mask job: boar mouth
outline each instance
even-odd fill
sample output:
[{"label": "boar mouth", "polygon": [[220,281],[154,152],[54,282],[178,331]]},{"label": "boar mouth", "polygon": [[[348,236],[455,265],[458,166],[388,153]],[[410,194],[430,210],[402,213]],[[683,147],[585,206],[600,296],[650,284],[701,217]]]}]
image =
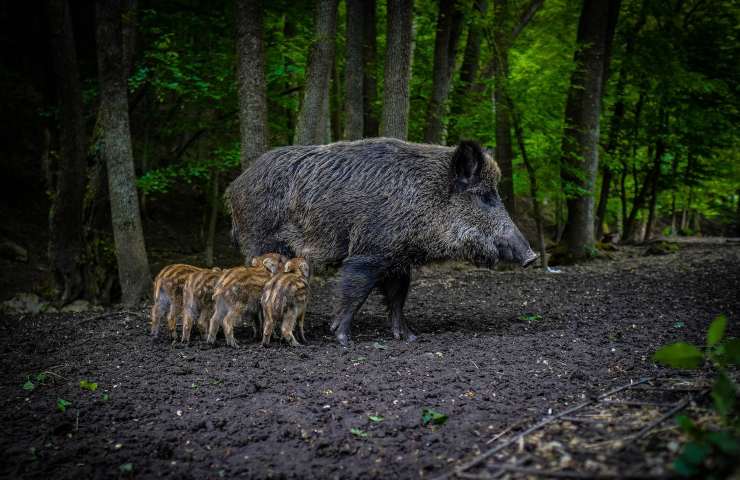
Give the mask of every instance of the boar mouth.
[{"label": "boar mouth", "polygon": [[532,265],[539,258],[538,254],[530,250],[529,254],[526,258],[522,260],[521,265],[524,269]]}]

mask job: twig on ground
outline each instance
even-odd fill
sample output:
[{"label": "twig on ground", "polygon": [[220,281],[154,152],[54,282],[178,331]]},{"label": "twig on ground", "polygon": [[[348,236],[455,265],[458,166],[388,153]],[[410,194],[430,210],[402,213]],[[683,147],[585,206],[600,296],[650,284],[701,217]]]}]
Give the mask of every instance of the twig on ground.
[{"label": "twig on ground", "polygon": [[[614,473],[616,474],[602,473],[584,473],[572,471],[562,471],[548,470],[504,464],[497,467],[508,472],[517,473],[528,475],[555,478],[593,479],[598,480],[624,479],[633,480],[650,480],[668,478],[664,475],[657,475],[637,474],[633,475]],[[495,478],[495,476],[485,476],[475,477],[481,480],[485,480]]]},{"label": "twig on ground", "polygon": [[673,408],[646,426],[637,433],[633,438],[634,440],[638,440],[642,438],[651,430],[659,425],[666,420],[674,415],[681,410],[687,406],[690,400],[690,397],[685,397],[682,401],[678,402]]},{"label": "twig on ground", "polygon": [[524,438],[531,433],[540,429],[564,416],[567,416],[590,405],[622,391],[650,381],[652,377],[648,377],[635,382],[624,385],[611,390],[599,396],[595,399],[589,400],[580,404],[565,410],[557,414],[545,417],[540,422],[518,434],[508,439],[502,443],[490,449],[451,471],[439,476],[434,480],[440,480],[448,477],[451,475],[457,475],[480,463],[486,459]]},{"label": "twig on ground", "polygon": [[524,423],[524,420],[519,420],[521,421],[516,422],[503,430],[492,438],[487,441],[486,444],[490,444],[497,440],[512,430],[516,428],[523,423]]},{"label": "twig on ground", "polygon": [[77,326],[79,326],[116,315],[133,315],[141,317],[145,317],[142,313],[131,311],[111,311],[98,315],[88,318],[82,320],[76,323]]}]

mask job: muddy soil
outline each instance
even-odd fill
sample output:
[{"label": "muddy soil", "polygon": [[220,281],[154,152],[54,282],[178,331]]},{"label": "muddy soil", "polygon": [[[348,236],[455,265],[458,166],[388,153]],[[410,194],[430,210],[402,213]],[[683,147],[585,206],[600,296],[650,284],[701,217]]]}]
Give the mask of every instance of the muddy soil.
[{"label": "muddy soil", "polygon": [[[236,331],[242,348],[230,350],[220,338],[216,348],[208,349],[199,339],[187,348],[148,338],[146,310],[98,316],[93,313],[3,317],[0,322],[5,337],[0,345],[0,386],[1,476],[36,478],[166,477],[171,478],[427,478],[442,474],[486,448],[487,441],[516,421],[536,418],[635,379],[668,372],[650,362],[651,353],[663,344],[680,339],[702,343],[706,327],[719,312],[729,315],[731,335],[739,335],[740,247],[731,245],[683,245],[678,253],[644,258],[640,249],[623,249],[614,260],[563,268],[561,273],[545,274],[538,270],[496,272],[451,266],[421,269],[416,275],[406,309],[407,318],[420,335],[416,344],[394,341],[380,300],[373,295],[353,324],[354,346],[340,350],[327,330],[334,306],[333,279],[315,281],[307,322],[310,345],[298,349],[276,344],[266,350],[251,341],[248,327]],[[421,411],[427,407],[449,416],[442,426],[422,426]],[[95,392],[80,388],[80,379],[98,384]],[[60,399],[70,402],[63,413],[57,407]],[[29,379],[33,390],[22,388]]]}]

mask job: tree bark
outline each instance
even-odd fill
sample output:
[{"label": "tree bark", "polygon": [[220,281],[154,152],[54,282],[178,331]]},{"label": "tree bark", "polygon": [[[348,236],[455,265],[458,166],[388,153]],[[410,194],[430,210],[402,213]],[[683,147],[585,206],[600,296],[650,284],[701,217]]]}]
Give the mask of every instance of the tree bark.
[{"label": "tree bark", "polygon": [[236,34],[238,90],[241,146],[241,166],[243,170],[269,148],[269,137],[265,72],[265,54],[263,40],[263,31],[262,4],[261,0],[238,0],[236,4]]},{"label": "tree bark", "polygon": [[214,256],[215,236],[219,210],[220,195],[219,194],[219,172],[213,167],[210,173],[210,194],[209,203],[210,209],[205,242],[205,262],[207,267],[213,267],[214,263]]},{"label": "tree bark", "polygon": [[148,263],[139,208],[129,125],[127,90],[122,44],[121,0],[102,0],[96,4],[98,64],[101,98],[100,112],[102,133],[101,146],[102,157],[106,160],[115,246],[123,304],[135,306],[148,291],[151,285],[151,276]]},{"label": "tree bark", "polygon": [[665,141],[661,138],[659,138],[656,145],[654,174],[651,179],[650,188],[650,200],[648,217],[645,231],[642,241],[646,242],[650,240],[652,235],[652,231],[654,227],[657,202],[657,199],[659,192],[658,188],[661,174],[661,168],[662,158],[666,150],[666,146]]},{"label": "tree bark", "polygon": [[363,137],[377,137],[379,133],[379,123],[375,107],[375,103],[377,98],[377,40],[376,17],[376,0],[362,0],[363,10],[363,106]]},{"label": "tree bark", "polygon": [[456,0],[440,0],[436,31],[434,56],[432,93],[428,104],[424,137],[425,143],[438,144],[444,142],[445,132],[444,125],[442,120],[445,113],[445,107],[450,88],[457,52],[457,48],[462,26],[462,13],[455,7]]},{"label": "tree bark", "polygon": [[[625,114],[625,101],[624,96],[627,78],[626,60],[630,58],[634,51],[637,36],[645,23],[645,10],[643,7],[635,24],[627,35],[624,56],[620,70],[615,93],[617,99],[611,121],[605,153],[612,157],[618,149],[622,126]],[[612,169],[606,162],[602,162],[602,187],[596,212],[595,226],[597,240],[603,236],[603,227],[610,194],[610,190],[613,173]],[[605,92],[608,75],[604,75],[602,96]],[[611,28],[616,27],[616,17]]]},{"label": "tree bark", "polygon": [[347,15],[345,81],[345,127],[343,137],[348,140],[356,140],[362,138],[364,126],[363,93],[364,89],[364,71],[363,58],[364,28],[366,20],[363,16],[364,5],[362,0],[346,0]]},{"label": "tree bark", "polygon": [[577,38],[578,47],[574,56],[576,67],[571,77],[571,83],[566,103],[565,120],[566,125],[562,143],[561,175],[567,195],[568,218],[564,234],[564,238],[569,255],[575,259],[588,257],[594,246],[594,228],[593,195],[595,178],[598,167],[599,120],[603,85],[609,59],[607,55],[615,22],[619,12],[620,0],[584,0],[579,23]]},{"label": "tree bark", "polygon": [[338,0],[318,0],[316,4],[315,21],[315,38],[310,51],[306,75],[306,82],[302,105],[298,117],[294,143],[301,145],[320,144],[325,143],[326,138],[327,126],[330,122],[330,118],[324,118],[328,105],[329,90],[335,53],[335,41],[337,17],[337,6]]},{"label": "tree bark", "polygon": [[408,131],[409,99],[409,84],[410,80],[413,50],[413,33],[412,29],[413,9],[413,0],[388,0],[387,7],[387,42],[385,60],[384,93],[382,118],[380,127],[382,136],[398,138],[403,140],[407,138]]},{"label": "tree bark", "polygon": [[505,100],[506,82],[508,75],[508,52],[510,45],[509,26],[510,22],[508,0],[494,0],[494,25],[493,29],[494,43],[494,67],[493,71],[494,79],[493,100],[495,123],[495,157],[501,171],[501,179],[499,187],[500,196],[507,210],[512,218],[516,218],[513,183],[513,149],[511,135],[511,122],[509,109]]},{"label": "tree bark", "polygon": [[50,264],[61,304],[65,304],[78,298],[84,292],[83,273],[83,240],[82,236],[84,187],[86,161],[83,104],[70,10],[67,0],[53,0],[48,3],[49,26],[51,34],[51,50],[55,85],[59,104],[60,154],[58,159],[54,185],[49,185],[54,191],[49,217],[50,238],[49,243],[49,254]]},{"label": "tree bark", "polygon": [[538,189],[536,172],[532,163],[530,161],[526,149],[523,130],[519,116],[516,111],[510,98],[507,103],[510,110],[517,142],[530,182],[530,192],[532,200],[535,220],[536,224],[541,264],[543,269],[548,269],[547,256],[545,240],[544,221],[538,196]]}]

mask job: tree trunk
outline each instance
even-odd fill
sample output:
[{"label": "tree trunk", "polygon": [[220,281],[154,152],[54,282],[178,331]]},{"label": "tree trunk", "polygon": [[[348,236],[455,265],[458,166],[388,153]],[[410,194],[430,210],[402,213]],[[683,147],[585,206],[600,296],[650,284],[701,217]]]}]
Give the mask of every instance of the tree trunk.
[{"label": "tree trunk", "polygon": [[337,17],[337,6],[338,0],[318,0],[316,4],[315,20],[314,24],[315,32],[315,38],[310,51],[306,75],[306,82],[302,105],[298,117],[294,143],[301,145],[320,144],[325,143],[329,118],[324,118],[328,109],[328,97],[333,65],[335,54],[335,41]]},{"label": "tree trunk", "polygon": [[542,268],[547,270],[547,256],[545,240],[544,221],[538,196],[538,190],[536,173],[534,167],[530,161],[526,151],[523,129],[518,115],[510,99],[507,104],[510,110],[517,142],[518,146],[530,180],[530,192],[533,204],[534,215],[537,229],[538,243]]},{"label": "tree trunk", "polygon": [[[627,79],[626,61],[633,55],[636,39],[645,22],[645,10],[643,7],[635,24],[627,36],[624,56],[618,78],[615,95],[617,99],[611,121],[605,153],[612,157],[619,147],[619,140],[625,113],[625,101],[624,96]],[[604,221],[610,193],[611,181],[613,174],[612,168],[606,162],[602,162],[602,187],[596,212],[596,240],[600,239],[603,235]],[[604,74],[602,96],[605,92],[608,76]],[[612,28],[616,26],[616,20]]]},{"label": "tree trunk", "polygon": [[330,87],[330,133],[331,135],[328,144],[332,141],[338,141],[342,138],[341,115],[342,106],[341,97],[341,85],[338,65],[336,61],[334,61],[332,69],[332,81]]},{"label": "tree trunk", "polygon": [[561,175],[567,195],[568,217],[564,236],[568,252],[573,258],[586,258],[594,247],[594,230],[593,191],[598,162],[599,121],[603,83],[609,60],[607,52],[612,39],[614,25],[619,12],[620,0],[584,0],[580,18],[577,39],[578,46],[574,58],[576,68],[571,77],[571,83],[566,104],[565,121],[566,125],[562,145]]},{"label": "tree trunk", "polygon": [[499,193],[506,208],[512,218],[516,218],[516,209],[514,197],[513,170],[513,149],[511,135],[511,122],[509,109],[505,101],[506,83],[508,75],[508,52],[511,40],[509,33],[509,11],[508,0],[494,0],[494,24],[493,28],[494,42],[494,66],[493,73],[494,77],[493,102],[494,108],[496,145],[495,150],[495,158],[501,170],[501,180],[499,186]]},{"label": "tree trunk", "polygon": [[85,173],[85,133],[83,113],[83,102],[79,77],[76,51],[69,6],[67,0],[53,0],[48,3],[48,12],[54,80],[59,104],[60,150],[54,183],[50,186],[54,192],[49,217],[49,260],[61,304],[66,304],[78,298],[84,292],[83,273],[83,243],[82,232]]},{"label": "tree trunk", "polygon": [[205,262],[207,267],[213,267],[214,263],[214,253],[215,237],[219,208],[220,197],[219,192],[219,172],[213,167],[210,172],[210,197],[209,202],[210,210],[205,242]]},{"label": "tree trunk", "polygon": [[412,29],[413,9],[413,0],[387,0],[387,41],[385,61],[384,91],[383,108],[381,124],[381,135],[385,137],[392,137],[406,140],[408,132],[409,98],[409,84],[410,80],[413,50],[413,33]]},{"label": "tree trunk", "polygon": [[238,0],[236,4],[236,34],[238,90],[241,146],[241,166],[244,170],[257,158],[269,149],[269,140],[265,70],[265,52],[263,42],[263,31],[262,4],[261,0]]},{"label": "tree trunk", "polygon": [[376,11],[376,0],[362,0],[364,25],[363,32],[363,137],[377,137],[379,133],[379,123],[375,107],[375,103],[377,98],[377,46]]},{"label": "tree trunk", "polygon": [[449,93],[457,52],[457,47],[461,31],[463,15],[456,7],[455,0],[440,0],[436,31],[434,56],[432,93],[427,107],[424,141],[431,144],[438,144],[444,141],[445,134],[443,120],[446,102]]},{"label": "tree trunk", "polygon": [[364,5],[362,0],[346,0],[347,13],[345,83],[345,127],[343,137],[349,140],[356,140],[362,138],[364,126],[363,95],[364,89],[363,55],[364,25],[366,20],[363,16]]},{"label": "tree trunk", "polygon": [[648,218],[646,223],[646,227],[643,239],[643,243],[650,240],[652,235],[652,231],[654,227],[657,199],[659,193],[658,189],[661,173],[661,168],[662,158],[666,149],[665,141],[660,137],[656,144],[654,174],[651,179],[650,188],[650,200]]},{"label": "tree trunk", "polygon": [[115,246],[123,304],[135,306],[149,290],[151,281],[139,209],[129,124],[127,90],[127,80],[125,76],[122,45],[121,14],[121,4],[119,0],[102,0],[96,4],[98,63],[101,99],[100,109],[102,134],[101,148],[102,156],[106,160]]},{"label": "tree trunk", "polygon": [[[461,88],[459,92],[460,95],[465,95],[470,91],[470,87],[474,84],[477,78],[480,60],[481,42],[482,38],[480,24],[473,18],[468,27],[468,33],[462,63],[460,70],[460,82]],[[477,16],[484,17],[488,8],[487,0],[475,0],[475,10],[473,16]]]}]

